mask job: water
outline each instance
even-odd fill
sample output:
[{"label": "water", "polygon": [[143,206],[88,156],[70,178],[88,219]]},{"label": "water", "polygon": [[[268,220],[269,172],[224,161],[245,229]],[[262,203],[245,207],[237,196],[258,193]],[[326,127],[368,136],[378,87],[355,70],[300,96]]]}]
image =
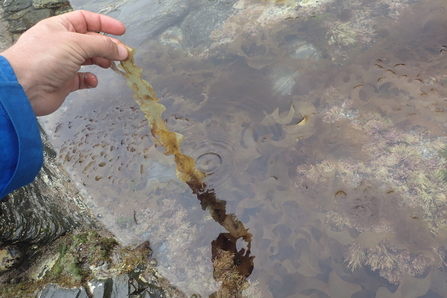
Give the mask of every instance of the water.
[{"label": "water", "polygon": [[[122,41],[138,49],[136,60],[167,109],[163,115],[169,128],[186,136],[181,149],[195,159],[198,167],[209,174],[205,181],[219,199],[226,200],[226,213],[234,213],[252,235],[251,254],[254,258],[254,269],[249,278],[250,286],[245,293],[248,297],[447,297],[445,263],[447,240],[447,202],[445,178],[446,159],[442,153],[447,139],[445,122],[447,69],[444,34],[447,22],[445,1],[400,1],[382,0],[362,2],[340,1],[152,1],[132,0],[121,2],[71,3],[74,7],[104,12],[124,22],[128,30]],[[122,243],[135,244],[150,240],[162,274],[188,294],[198,293],[205,297],[220,287],[214,279],[210,245],[224,229],[204,211],[188,187],[177,180],[173,158],[163,155],[163,149],[154,146],[147,125],[123,79],[109,70],[95,70],[101,80],[98,88],[71,95],[60,111],[42,120],[52,136],[60,158],[89,199],[90,207]]]}]

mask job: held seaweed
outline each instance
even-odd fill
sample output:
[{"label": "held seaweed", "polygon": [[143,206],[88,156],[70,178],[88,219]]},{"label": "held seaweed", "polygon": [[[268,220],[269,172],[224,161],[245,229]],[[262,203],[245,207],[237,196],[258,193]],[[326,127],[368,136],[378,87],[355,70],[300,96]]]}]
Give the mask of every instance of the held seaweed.
[{"label": "held seaweed", "polygon": [[126,46],[129,52],[129,56],[125,61],[121,61],[118,67],[112,63],[112,69],[124,76],[127,80],[126,84],[134,91],[134,98],[144,113],[149,125],[156,144],[163,146],[166,150],[165,155],[174,155],[176,166],[176,175],[181,181],[190,184],[199,185],[204,175],[194,167],[194,159],[189,156],[183,154],[180,149],[180,145],[184,137],[183,135],[168,130],[161,117],[162,114],[166,108],[162,104],[156,103],[159,101],[153,88],[150,83],[142,79],[142,69],[136,66],[134,62],[134,56],[135,50]]},{"label": "held seaweed", "polygon": [[[212,243],[212,257],[214,269],[214,278],[223,283],[215,297],[242,297],[242,292],[248,284],[244,279],[252,273],[254,256],[250,256],[251,252],[251,240],[252,236],[235,215],[226,213],[226,202],[217,198],[214,191],[206,188],[202,180],[206,175],[196,169],[194,159],[182,153],[179,146],[185,136],[168,130],[161,117],[162,113],[166,108],[161,104],[157,103],[159,99],[150,83],[142,79],[142,69],[136,66],[134,62],[134,56],[135,50],[127,46],[129,53],[128,58],[117,65],[113,63],[111,68],[126,78],[127,84],[134,92],[134,98],[144,113],[150,127],[155,143],[164,147],[166,155],[174,155],[174,160],[176,164],[176,175],[183,182],[187,183],[200,202],[203,210],[208,209],[213,219],[226,229],[227,233],[221,233]],[[242,248],[238,250],[236,245],[237,239],[243,239],[246,243],[247,250]],[[228,256],[232,262],[228,265]]]}]

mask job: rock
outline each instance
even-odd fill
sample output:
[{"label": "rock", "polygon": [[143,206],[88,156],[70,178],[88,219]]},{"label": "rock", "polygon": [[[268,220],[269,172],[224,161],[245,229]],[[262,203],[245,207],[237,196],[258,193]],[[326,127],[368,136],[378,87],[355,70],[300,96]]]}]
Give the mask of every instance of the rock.
[{"label": "rock", "polygon": [[24,32],[27,28],[27,27],[23,19],[17,19],[19,20],[15,20],[11,21],[10,26],[10,32],[13,33],[19,33]]},{"label": "rock", "polygon": [[[86,289],[61,289],[54,285],[49,285],[42,291],[38,297],[41,298],[88,298],[88,296],[85,290]],[[97,297],[101,297],[103,296],[99,296]]]},{"label": "rock", "polygon": [[[104,281],[95,281],[89,282],[89,289],[91,293],[93,298],[105,298],[107,297],[112,298],[129,297],[129,278],[125,275],[121,275],[114,278],[110,278]],[[37,298],[85,298],[89,297],[85,289],[84,288],[66,289],[60,288],[54,285],[48,285],[40,294]]]},{"label": "rock", "polygon": [[187,16],[182,24],[182,29],[186,44],[190,48],[202,47],[209,48],[213,41],[209,37],[212,31],[221,28],[223,24],[228,18],[231,15],[236,11],[233,7],[233,1],[212,1],[202,0],[203,3],[197,9],[193,11]]},{"label": "rock", "polygon": [[177,26],[172,26],[163,32],[160,37],[160,42],[174,49],[182,49],[183,41],[184,41],[183,34],[181,30],[182,29]]},{"label": "rock", "polygon": [[[5,19],[2,18],[1,22],[0,20],[0,51],[4,51],[6,49],[11,45],[13,40],[11,35],[9,31],[5,28],[8,28],[9,27],[9,23]],[[0,15],[4,15],[4,11],[3,7],[0,6]]]},{"label": "rock", "polygon": [[67,6],[63,6],[54,10],[54,15],[58,15],[63,14],[69,12],[73,10],[71,6],[70,5],[70,4],[65,5]]},{"label": "rock", "polygon": [[30,11],[32,11],[35,9],[31,6],[27,8],[16,12],[5,15],[5,16],[8,21],[17,20],[21,19],[24,15]]},{"label": "rock", "polygon": [[294,69],[290,69],[287,65],[279,65],[272,69],[270,76],[273,83],[273,88],[275,92],[280,95],[290,95],[293,87],[295,84],[295,78],[299,76],[299,71]]},{"label": "rock", "polygon": [[39,174],[34,182],[24,187],[13,192],[0,202],[0,242],[7,243],[12,242],[16,243],[39,244],[48,244],[58,237],[79,226],[85,224],[90,225],[94,227],[93,221],[83,205],[78,192],[74,185],[71,184],[70,180],[60,164],[49,158],[54,155],[50,145],[45,140],[45,135],[43,135],[45,157],[43,167]]},{"label": "rock", "polygon": [[129,292],[130,285],[129,284],[129,280],[128,276],[122,275],[114,278],[113,277],[113,282],[112,293],[111,297],[128,297],[130,293]]},{"label": "rock", "polygon": [[6,13],[10,13],[19,11],[27,8],[31,6],[32,4],[32,0],[6,0],[3,2],[3,6]]},{"label": "rock", "polygon": [[105,294],[109,289],[111,284],[112,284],[112,279],[108,278],[110,279],[108,279],[104,281],[94,281],[90,283],[89,281],[89,284],[90,290],[93,295],[93,297],[106,297]]},{"label": "rock", "polygon": [[66,6],[70,2],[66,0],[33,0],[32,3],[34,8],[38,9],[43,8],[53,8],[57,7]]},{"label": "rock", "polygon": [[21,251],[18,247],[14,245],[12,245],[8,246],[0,247],[0,273],[3,272],[7,271],[19,265],[22,260],[23,255]]},{"label": "rock", "polygon": [[31,10],[24,14],[21,18],[14,20],[11,21],[10,30],[11,33],[19,33],[23,32],[31,27],[41,20],[49,17],[54,15],[53,11],[50,9],[41,9],[37,10]]},{"label": "rock", "polygon": [[[100,4],[93,4],[89,6],[89,10],[98,11],[104,14],[109,14],[115,18],[123,20],[129,16],[131,16],[132,20],[139,20],[127,26],[127,30],[132,30],[135,23],[138,24],[138,28],[144,28],[144,30],[140,30],[137,35],[132,37],[133,40],[137,40],[149,38],[157,35],[163,32],[169,27],[182,22],[182,21],[188,12],[188,1],[180,0],[172,0],[158,1],[150,0],[145,2],[141,1],[134,2],[130,5],[117,5],[113,7],[109,5],[105,7],[95,10],[95,6]],[[122,41],[126,42],[125,35]],[[151,7],[148,11],[147,7]]]}]

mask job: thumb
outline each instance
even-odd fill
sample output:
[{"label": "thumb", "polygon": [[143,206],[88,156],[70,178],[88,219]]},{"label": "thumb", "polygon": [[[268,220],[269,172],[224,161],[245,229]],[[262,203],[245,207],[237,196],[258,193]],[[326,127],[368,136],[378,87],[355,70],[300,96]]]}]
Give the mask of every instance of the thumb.
[{"label": "thumb", "polygon": [[95,57],[100,57],[105,58],[109,60],[116,61],[120,61],[125,60],[128,56],[128,51],[124,45],[117,40],[107,36],[100,34],[77,34],[79,47],[81,48],[83,53],[80,53],[85,60]]}]

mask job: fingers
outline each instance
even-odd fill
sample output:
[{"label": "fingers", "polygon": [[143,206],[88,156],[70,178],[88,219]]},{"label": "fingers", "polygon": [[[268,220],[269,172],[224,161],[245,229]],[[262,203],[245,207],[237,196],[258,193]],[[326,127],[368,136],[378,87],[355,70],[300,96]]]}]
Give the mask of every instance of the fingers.
[{"label": "fingers", "polygon": [[104,58],[98,57],[94,58],[88,59],[81,65],[96,65],[101,67],[102,68],[109,68],[111,64],[111,61]]},{"label": "fingers", "polygon": [[[82,76],[82,74],[84,79],[84,83],[86,87],[87,88],[96,88],[98,84],[98,80],[96,76],[97,75],[95,75],[91,73],[86,73],[83,75],[82,73],[77,75]],[[83,85],[81,89],[85,89]]]},{"label": "fingers", "polygon": [[[83,65],[93,65],[91,64],[97,65],[103,68],[107,68],[110,67],[111,62],[112,61],[101,57],[97,57],[95,58],[87,59]],[[118,47],[123,46],[121,47],[125,48],[121,42],[113,37],[107,36],[110,39],[116,44],[118,44]],[[91,36],[97,36],[98,38],[102,38],[105,36],[104,35],[93,32],[89,32],[85,34]],[[125,56],[124,60],[128,55],[128,51],[126,50],[127,51],[123,51],[125,55]],[[121,59],[119,60],[113,60],[116,61],[120,61]]]},{"label": "fingers", "polygon": [[71,90],[71,92],[76,91],[81,89],[96,88],[98,84],[98,80],[96,76],[94,74],[87,72],[88,73],[78,72],[77,75],[78,76],[74,78],[73,84]]},{"label": "fingers", "polygon": [[120,35],[124,34],[126,30],[124,25],[119,21],[107,16],[87,11],[80,10],[72,12],[59,16],[60,20],[65,27],[70,31],[81,33],[94,32],[94,31],[107,33],[115,35]]}]

